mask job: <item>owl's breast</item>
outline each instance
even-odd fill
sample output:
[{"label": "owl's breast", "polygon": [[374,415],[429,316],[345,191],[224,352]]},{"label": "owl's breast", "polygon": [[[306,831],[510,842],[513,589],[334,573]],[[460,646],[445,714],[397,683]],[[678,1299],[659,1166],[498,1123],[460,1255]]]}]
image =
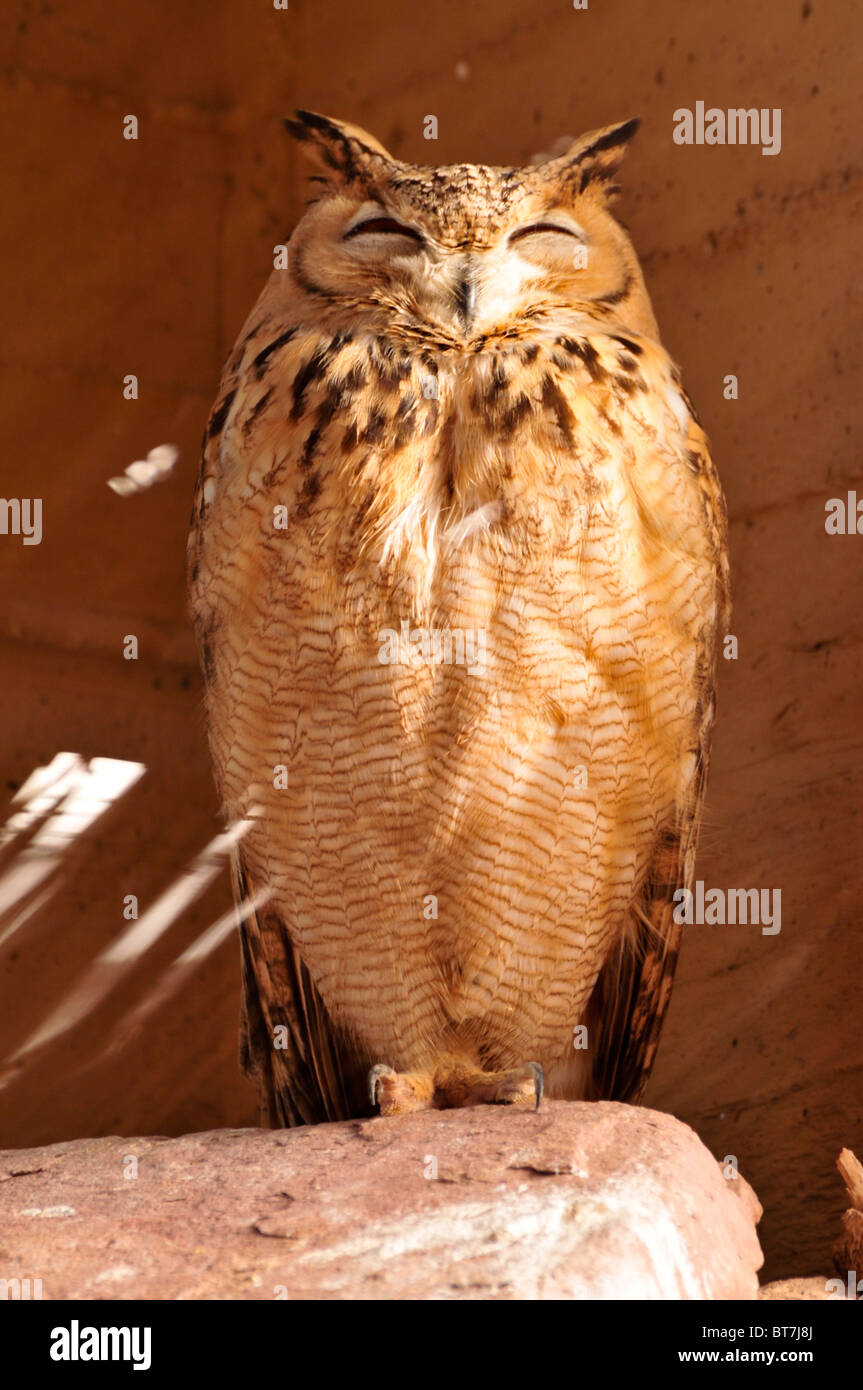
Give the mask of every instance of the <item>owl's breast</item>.
[{"label": "owl's breast", "polygon": [[[210,608],[218,623],[255,624],[299,648],[325,685],[328,662],[376,663],[382,632],[448,633],[457,630],[481,635],[501,677],[537,682],[545,707],[557,709],[562,667],[586,689],[609,683],[634,707],[656,707],[672,671],[684,682],[691,677],[696,639],[717,618],[719,527],[699,465],[708,457],[667,355],[657,343],[575,321],[567,329],[470,353],[416,349],[396,340],[261,327],[238,358],[234,383],[214,412],[199,498],[199,631]],[[453,695],[445,676],[434,670],[418,676],[418,688],[445,702]]]},{"label": "owl's breast", "polygon": [[[518,574],[522,587],[534,569],[554,586],[565,577],[574,595],[587,592],[595,578],[613,587],[613,575],[632,586],[666,571],[669,551],[684,563],[711,567],[715,558],[690,434],[696,428],[668,357],[656,343],[625,336],[572,331],[473,354],[448,353],[415,364],[399,401],[424,402],[425,410],[411,415],[414,432],[403,438],[381,431],[394,447],[368,451],[358,430],[355,449],[347,449],[337,482],[348,483],[340,497],[333,494],[334,515],[345,511],[363,561],[374,558],[389,585],[394,578],[413,593],[417,607],[439,604],[451,576],[471,574],[479,592]],[[401,404],[392,403],[392,429],[405,414]],[[346,555],[349,578],[354,557]]]}]

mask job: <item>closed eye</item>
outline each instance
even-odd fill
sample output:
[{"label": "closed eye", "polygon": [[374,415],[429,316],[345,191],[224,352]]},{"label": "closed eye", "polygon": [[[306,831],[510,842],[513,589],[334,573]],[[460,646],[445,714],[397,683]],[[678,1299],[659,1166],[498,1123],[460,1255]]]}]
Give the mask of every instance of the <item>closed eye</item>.
[{"label": "closed eye", "polygon": [[375,233],[391,234],[407,237],[419,242],[423,240],[421,234],[413,228],[400,223],[393,219],[386,217],[374,217],[356,225],[345,233],[343,239],[347,240],[362,234]]},{"label": "closed eye", "polygon": [[538,223],[523,227],[512,233],[509,238],[510,243],[531,235],[542,233],[556,233],[570,236],[581,241],[579,234],[571,229],[557,224],[547,223]]}]

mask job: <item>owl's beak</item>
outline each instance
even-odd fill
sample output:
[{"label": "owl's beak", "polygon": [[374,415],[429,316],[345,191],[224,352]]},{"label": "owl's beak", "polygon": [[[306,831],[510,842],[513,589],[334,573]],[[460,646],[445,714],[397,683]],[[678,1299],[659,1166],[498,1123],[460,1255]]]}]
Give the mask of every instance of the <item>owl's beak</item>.
[{"label": "owl's beak", "polygon": [[458,269],[453,295],[455,313],[463,332],[467,333],[472,328],[476,313],[477,301],[476,267],[472,258],[465,258]]}]

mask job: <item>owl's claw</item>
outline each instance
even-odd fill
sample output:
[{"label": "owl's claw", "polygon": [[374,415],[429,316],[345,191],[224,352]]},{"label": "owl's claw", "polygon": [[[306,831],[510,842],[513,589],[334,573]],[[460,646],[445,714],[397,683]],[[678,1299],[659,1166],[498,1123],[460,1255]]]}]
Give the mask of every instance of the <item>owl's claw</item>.
[{"label": "owl's claw", "polygon": [[367,1080],[369,1096],[372,1105],[383,1116],[408,1113],[422,1109],[434,1108],[433,1080],[430,1073],[399,1073],[386,1064],[377,1064],[369,1071]]},{"label": "owl's claw", "polygon": [[536,1101],[535,1110],[539,1110],[541,1101],[544,1091],[544,1072],[542,1066],[536,1062],[527,1063],[529,1069],[533,1072]]},{"label": "owl's claw", "polygon": [[370,1101],[373,1107],[377,1108],[379,1103],[379,1091],[382,1078],[396,1076],[394,1069],[385,1064],[377,1064],[369,1070],[367,1081]]}]

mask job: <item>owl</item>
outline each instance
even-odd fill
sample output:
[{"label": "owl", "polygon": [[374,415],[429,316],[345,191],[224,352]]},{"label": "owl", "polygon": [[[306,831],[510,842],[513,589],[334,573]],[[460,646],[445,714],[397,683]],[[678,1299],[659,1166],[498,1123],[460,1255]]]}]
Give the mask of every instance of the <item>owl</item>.
[{"label": "owl", "polygon": [[713,719],[716,657],[728,616],[725,505],[703,431],[660,338],[634,248],[611,210],[615,172],[638,122],[604,127],[537,167],[417,166],[396,159],[362,129],[301,110],[285,125],[313,163],[313,197],[231,352],[206,430],[189,545],[190,606],[203,668],[209,744],[225,816],[246,825],[234,861],[243,975],[241,1058],[276,1126],[487,1103],[539,1105],[540,1097],[638,1099],[653,1061],[679,947],[674,892],[691,885]]}]

